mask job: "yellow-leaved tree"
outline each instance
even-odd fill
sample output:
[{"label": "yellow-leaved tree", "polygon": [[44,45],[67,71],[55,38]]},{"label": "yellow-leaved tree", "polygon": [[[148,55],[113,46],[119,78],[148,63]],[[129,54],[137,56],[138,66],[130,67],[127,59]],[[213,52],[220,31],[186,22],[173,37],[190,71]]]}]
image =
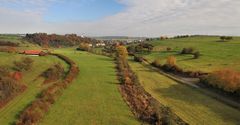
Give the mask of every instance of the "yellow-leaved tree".
[{"label": "yellow-leaved tree", "polygon": [[128,55],[128,52],[125,46],[118,46],[117,49],[117,57],[123,60],[126,60]]}]

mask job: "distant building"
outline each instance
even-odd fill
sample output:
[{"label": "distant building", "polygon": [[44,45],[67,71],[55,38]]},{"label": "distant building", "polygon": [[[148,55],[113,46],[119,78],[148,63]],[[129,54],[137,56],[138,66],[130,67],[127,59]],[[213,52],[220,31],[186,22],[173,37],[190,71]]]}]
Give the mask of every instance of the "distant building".
[{"label": "distant building", "polygon": [[104,43],[97,43],[96,45],[97,47],[101,47],[107,45]]}]

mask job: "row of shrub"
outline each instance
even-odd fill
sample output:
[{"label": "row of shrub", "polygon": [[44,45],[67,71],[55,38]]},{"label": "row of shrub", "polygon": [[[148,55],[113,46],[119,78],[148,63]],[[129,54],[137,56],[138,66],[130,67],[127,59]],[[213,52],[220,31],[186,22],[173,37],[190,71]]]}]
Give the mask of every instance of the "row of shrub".
[{"label": "row of shrub", "polygon": [[128,53],[130,54],[134,54],[138,52],[151,52],[153,50],[154,46],[152,44],[148,43],[140,43],[137,45],[131,45],[127,47]]},{"label": "row of shrub", "polygon": [[27,71],[31,69],[33,65],[34,61],[34,60],[28,57],[24,58],[23,58],[19,61],[14,61],[14,65],[15,65],[14,69],[20,72]]},{"label": "row of shrub", "polygon": [[167,58],[166,64],[164,64],[162,65],[160,61],[162,61],[159,58],[152,62],[151,65],[162,70],[166,72],[168,72],[178,75],[189,77],[198,78],[204,75],[207,75],[207,73],[205,73],[198,71],[186,71],[176,65],[176,58],[173,56],[171,56]]},{"label": "row of shrub", "polygon": [[46,89],[42,91],[39,97],[21,113],[19,118],[17,122],[16,121],[16,125],[33,125],[40,121],[49,110],[50,106],[55,103],[56,99],[60,96],[63,90],[67,88],[70,83],[76,78],[79,72],[79,70],[76,64],[72,60],[65,56],[58,54],[51,54],[60,58],[70,65],[70,68],[68,72],[63,81],[56,83],[50,86]]},{"label": "row of shrub", "polygon": [[0,50],[0,52],[15,53],[17,52],[17,51],[15,47],[1,47]]},{"label": "row of shrub", "polygon": [[232,70],[233,69],[222,69],[224,70],[219,70],[212,73],[206,76],[201,77],[201,83],[212,86],[212,87],[217,88],[221,90],[226,92],[231,93],[234,95],[238,95],[236,96],[240,97],[240,72]]},{"label": "row of shrub", "polygon": [[23,92],[26,88],[27,87],[23,84],[19,82],[18,73],[16,76],[14,72],[13,75],[10,71],[10,69],[6,67],[0,67],[0,108],[7,104],[9,101],[19,94]]},{"label": "row of shrub", "polygon": [[119,46],[118,48],[117,46],[116,58],[118,73],[119,79],[122,83],[120,89],[123,96],[126,101],[131,108],[133,113],[141,120],[149,124],[156,125],[167,125],[172,124],[181,125],[185,125],[187,124],[173,113],[172,113],[170,109],[162,105],[157,101],[149,94],[145,91],[143,87],[141,86],[137,77],[131,69],[128,64],[127,59],[127,51],[125,47],[121,46]]},{"label": "row of shrub", "polygon": [[195,50],[194,48],[190,47],[188,48],[183,48],[180,54],[192,54],[194,59],[198,59],[200,56],[200,52]]},{"label": "row of shrub", "polygon": [[0,46],[4,46],[17,47],[19,46],[19,43],[15,43],[8,41],[0,41]]},{"label": "row of shrub", "polygon": [[233,40],[233,37],[231,36],[220,36],[221,42],[230,41],[228,40]]}]

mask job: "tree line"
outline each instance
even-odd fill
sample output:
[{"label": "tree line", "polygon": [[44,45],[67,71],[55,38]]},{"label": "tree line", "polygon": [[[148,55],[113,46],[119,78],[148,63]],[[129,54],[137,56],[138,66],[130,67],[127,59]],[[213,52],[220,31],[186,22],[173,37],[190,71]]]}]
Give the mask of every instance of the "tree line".
[{"label": "tree line", "polygon": [[39,33],[35,33],[33,34],[25,34],[27,35],[23,38],[26,40],[32,43],[38,44],[39,45],[43,47],[60,47],[64,46],[66,47],[78,45],[81,43],[91,43],[92,39],[90,38],[77,36],[76,34],[72,34],[60,35],[55,34]]}]

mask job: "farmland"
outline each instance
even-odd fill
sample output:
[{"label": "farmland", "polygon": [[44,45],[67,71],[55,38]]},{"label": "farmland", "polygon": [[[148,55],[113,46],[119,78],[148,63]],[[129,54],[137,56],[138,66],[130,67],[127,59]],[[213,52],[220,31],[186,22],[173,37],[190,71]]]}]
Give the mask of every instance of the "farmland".
[{"label": "farmland", "polygon": [[230,107],[212,98],[207,96],[196,89],[187,86],[176,82],[162,75],[155,71],[148,68],[141,64],[134,62],[130,60],[130,64],[132,68],[137,74],[139,78],[141,85],[155,98],[160,102],[165,105],[169,107],[178,115],[190,124],[193,125],[231,125],[235,125],[239,123],[239,119],[240,111]]},{"label": "farmland", "polygon": [[[44,79],[40,77],[39,79],[38,77],[39,75],[53,65],[53,64],[60,63],[65,67],[65,70],[67,68],[67,64],[66,64],[61,60],[57,58],[52,56],[47,56],[49,57],[30,57],[34,60],[33,67],[31,70],[23,73],[23,79],[20,81],[27,86],[27,88],[24,93],[21,94],[12,100],[5,106],[1,109],[0,108],[0,113],[1,117],[0,120],[0,124],[10,124],[15,122],[17,118],[16,116],[28,105],[33,101],[40,92],[41,90],[45,88],[46,87],[42,85]],[[1,60],[0,61],[0,65],[9,67],[13,67],[13,61],[19,60],[23,57],[25,57],[24,55],[14,54],[2,53],[1,51],[0,56]]]},{"label": "farmland", "polygon": [[[193,36],[195,37],[183,38],[174,39],[162,40],[155,40],[151,42],[151,43],[155,46],[153,50],[156,51],[150,54],[144,53],[145,54],[140,53],[140,55],[144,55],[143,56],[151,61],[155,60],[156,58],[160,58],[162,64],[166,62],[166,58],[171,55],[174,55],[177,59],[177,65],[184,69],[189,70],[209,72],[223,68],[230,68],[228,67],[235,69],[240,70],[240,55],[236,53],[240,53],[239,46],[240,48],[240,37],[234,37],[233,40],[226,42],[219,42],[219,37],[209,36]],[[198,51],[199,51],[201,55],[200,55],[199,59],[193,59],[193,56],[188,54],[187,55],[183,55],[179,54],[182,50],[183,48],[187,48],[189,47],[193,48]],[[165,50],[169,47],[171,50],[169,51]]]},{"label": "farmland", "polygon": [[[113,61],[111,58],[100,56],[98,56],[84,52],[80,52],[74,53],[73,49],[59,50],[58,49],[57,53],[61,53],[73,59],[77,63],[80,68],[80,74],[73,84],[68,88],[57,102],[52,108],[46,118],[39,124],[43,125],[76,124],[124,124],[139,124],[127,106],[122,99],[118,89],[118,82],[116,77],[116,73],[114,67]],[[64,113],[64,118],[62,118],[63,116]]]},{"label": "farmland", "polygon": [[1,0],[0,5],[0,109],[0,125],[240,125],[240,27],[239,23],[240,17],[240,0],[220,0],[216,1],[202,0],[34,0]]},{"label": "farmland", "polygon": [[[67,47],[57,48],[51,47],[47,49],[54,53],[63,55],[75,62],[80,71],[79,73],[70,85],[60,92],[62,93],[51,106],[43,118],[39,121],[38,125],[52,125],[87,124],[85,125],[100,124],[104,125],[113,124],[128,124],[135,125],[144,123],[134,115],[132,107],[126,101],[120,88],[122,81],[119,79],[114,58],[98,55],[84,51],[77,51],[76,47]],[[175,114],[185,122],[191,125],[200,125],[204,124],[209,125],[238,125],[239,119],[240,111],[203,93],[206,90],[200,91],[183,84],[179,83],[168,78],[151,69],[147,66],[138,62],[134,62],[130,56],[128,62],[133,71],[138,77],[139,82],[143,89],[149,94],[149,98],[153,97],[157,102],[171,110]],[[161,64],[165,63],[168,56],[173,56],[177,59],[176,64],[185,70],[189,70],[209,72],[223,68],[235,68],[240,71],[240,66],[238,62],[240,60],[240,56],[234,53],[239,53],[238,47],[240,46],[238,36],[232,40],[227,42],[216,42],[220,39],[217,37],[210,37],[204,36],[198,37],[194,37],[162,40],[155,40],[148,43],[154,45],[153,51],[149,52],[140,52],[136,54],[154,62],[155,58],[160,58]],[[19,119],[19,115],[34,101],[38,99],[40,92],[54,84],[43,84],[44,78],[39,76],[49,68],[55,64],[60,63],[63,67],[65,72],[69,70],[69,66],[67,63],[53,55],[41,56],[27,56],[16,52],[10,53],[4,52],[0,52],[0,65],[8,67],[14,72],[14,61],[18,61],[25,57],[28,57],[34,60],[32,68],[28,71],[23,71],[23,79],[20,81],[27,86],[27,89],[12,100],[0,110],[0,124],[14,124]],[[15,43],[19,43],[19,46],[14,48],[19,51],[26,50],[43,49],[42,47],[24,40],[17,36],[1,36],[0,40],[9,41]],[[183,48],[191,47],[201,52],[201,56],[197,59],[193,59],[192,54],[179,54]],[[102,55],[102,48],[96,48],[92,51]],[[136,79],[132,76],[132,82]],[[167,47],[172,49],[167,51]],[[123,54],[127,57],[127,53]],[[134,97],[138,98],[138,94]]]}]

